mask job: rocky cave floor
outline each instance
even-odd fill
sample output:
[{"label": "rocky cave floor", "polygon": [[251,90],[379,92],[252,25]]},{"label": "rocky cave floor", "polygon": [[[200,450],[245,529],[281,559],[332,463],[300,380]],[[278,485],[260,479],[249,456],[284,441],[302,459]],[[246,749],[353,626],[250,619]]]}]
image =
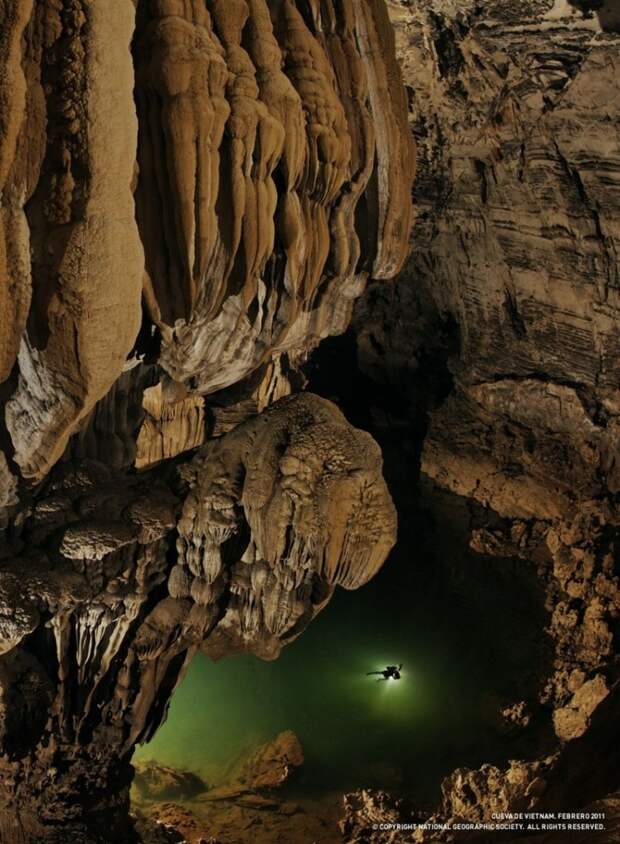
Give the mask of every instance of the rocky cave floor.
[{"label": "rocky cave floor", "polygon": [[279,735],[274,740],[231,762],[218,784],[208,786],[196,775],[152,762],[138,762],[132,794],[134,811],[148,823],[158,825],[162,841],[185,841],[194,844],[204,841],[225,844],[253,840],[274,844],[286,841],[314,841],[332,844],[342,840],[337,828],[341,796],[336,794],[313,796],[293,781],[304,761],[303,751],[295,734],[289,731]]}]

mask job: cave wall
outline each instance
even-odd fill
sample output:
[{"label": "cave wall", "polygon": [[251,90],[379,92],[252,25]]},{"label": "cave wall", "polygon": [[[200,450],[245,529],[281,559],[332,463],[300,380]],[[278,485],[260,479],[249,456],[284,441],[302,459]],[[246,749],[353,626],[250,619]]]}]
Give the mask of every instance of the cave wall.
[{"label": "cave wall", "polygon": [[[353,589],[374,574],[394,540],[395,518],[375,445],[320,399],[286,400],[304,385],[303,362],[323,338],[344,332],[352,315],[360,369],[397,398],[424,483],[437,485],[469,501],[471,548],[533,566],[546,591],[555,661],[538,694],[557,737],[558,758],[516,761],[513,768],[458,773],[446,781],[441,812],[477,817],[491,793],[501,806],[536,805],[575,743],[587,740],[592,725],[616,710],[619,589],[617,574],[619,389],[618,270],[620,153],[617,84],[620,21],[612,0],[465,0],[153,0],[18,0],[0,5],[0,378],[0,510],[6,531],[1,551],[0,620],[4,802],[0,840],[87,840],[95,818],[118,819],[117,839],[130,834],[126,812],[132,745],[152,734],[195,647],[218,657],[241,649],[271,658],[312,619],[337,584]],[[83,800],[84,764],[96,755],[89,777],[90,802]]]},{"label": "cave wall", "polygon": [[[530,559],[547,557],[555,590],[553,627],[575,669],[580,661],[578,679],[562,675],[560,654],[552,699],[568,701],[587,676],[591,681],[614,654],[619,589],[614,566],[618,456],[618,244],[620,236],[620,117],[615,70],[620,51],[617,19],[604,3],[596,11],[550,2],[509,4],[390,3],[409,98],[410,122],[419,147],[419,171],[414,193],[418,215],[412,238],[412,255],[404,272],[390,289],[371,288],[357,307],[356,320],[360,365],[370,376],[409,396],[411,415],[427,413],[429,423],[421,454],[421,472],[434,482],[482,505],[495,516],[492,525],[474,530],[472,541],[482,549],[508,550]],[[422,370],[442,365],[452,382],[447,396],[410,394]]]},{"label": "cave wall", "polygon": [[[617,563],[618,519],[618,305],[620,222],[620,104],[616,74],[620,60],[620,19],[614,3],[555,0],[464,2],[391,0],[389,9],[408,95],[410,124],[419,151],[411,257],[391,286],[371,285],[356,305],[353,322],[361,371],[393,398],[391,424],[409,428],[424,488],[441,487],[469,502],[471,547],[483,554],[521,559],[535,570],[546,589],[554,656],[551,671],[540,679],[539,703],[546,707],[562,760],[573,742],[586,737],[596,710],[615,711],[620,599]],[[499,806],[537,805],[547,784],[559,806],[568,769],[553,775],[555,761],[534,769],[526,768],[461,773],[446,781],[441,815],[478,818]],[[598,796],[618,785],[611,762],[600,751],[595,763],[584,750],[584,764],[601,771]],[[360,818],[379,809],[361,802]]]},{"label": "cave wall", "polygon": [[384,0],[42,0],[12,0],[0,6],[0,523],[0,842],[116,842],[138,840],[127,810],[133,746],[154,733],[189,660],[200,646],[215,658],[242,651],[272,659],[308,625],[339,585],[352,590],[374,576],[395,541],[396,515],[382,476],[381,454],[370,436],[353,428],[333,405],[311,394],[291,395],[305,386],[299,365],[324,337],[346,330],[355,300],[371,278],[384,281],[399,272],[409,251],[415,154],[391,28]]}]

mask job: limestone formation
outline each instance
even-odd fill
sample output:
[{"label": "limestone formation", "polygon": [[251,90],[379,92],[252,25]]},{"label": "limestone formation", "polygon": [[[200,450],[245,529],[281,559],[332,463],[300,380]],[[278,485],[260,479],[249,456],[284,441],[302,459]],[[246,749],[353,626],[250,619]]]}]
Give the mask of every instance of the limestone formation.
[{"label": "limestone formation", "polygon": [[618,309],[615,297],[620,226],[620,148],[614,128],[620,119],[611,68],[620,58],[619,21],[603,2],[595,13],[566,2],[459,4],[394,0],[389,5],[410,100],[410,121],[419,146],[419,171],[414,194],[418,210],[410,262],[392,289],[371,288],[356,310],[359,363],[370,376],[407,398],[415,427],[427,415],[420,467],[424,477],[483,508],[472,531],[471,545],[485,555],[516,557],[535,564],[547,592],[555,654],[553,676],[541,679],[541,701],[557,710],[552,721],[562,740],[586,728],[590,708],[604,700],[614,655],[613,632],[620,609],[618,571],[613,559],[619,521],[616,502],[618,453]]},{"label": "limestone formation", "polygon": [[[381,475],[381,456],[370,436],[349,426],[336,406],[303,391],[307,358],[323,338],[345,332],[352,315],[360,368],[390,405],[369,414],[404,432],[403,455],[414,455],[406,478],[465,499],[472,551],[528,569],[544,594],[548,655],[536,669],[536,691],[503,712],[523,733],[546,730],[545,743],[528,757],[458,769],[445,778],[435,811],[421,816],[397,796],[365,790],[347,796],[342,830],[347,841],[390,841],[373,823],[481,821],[493,813],[591,802],[613,786],[618,713],[620,347],[618,254],[620,250],[619,15],[612,0],[89,0],[14,0],[0,4],[0,525],[0,843],[88,844],[133,841],[137,834],[176,839],[128,816],[131,750],[154,734],[189,660],[200,647],[215,659],[238,651],[272,659],[323,609],[337,585],[354,590],[377,572],[395,540],[395,511]],[[160,818],[177,818],[198,841],[198,827],[183,807],[166,804]],[[277,830],[298,829],[281,809]],[[459,840],[456,827],[438,839]],[[410,840],[439,840],[418,831]]]},{"label": "limestone formation", "polygon": [[[606,763],[583,749],[590,733],[612,732],[617,678],[618,542],[617,478],[618,452],[618,255],[620,243],[620,160],[617,67],[620,57],[620,19],[614,3],[546,0],[518,3],[389,0],[389,8],[409,98],[410,124],[418,145],[418,173],[413,194],[417,212],[410,261],[392,287],[371,286],[356,307],[354,322],[360,367],[400,408],[399,424],[410,429],[425,485],[443,488],[467,501],[472,549],[486,556],[517,560],[534,572],[545,591],[552,653],[546,671],[540,672],[538,697],[527,701],[555,733],[560,759],[573,745],[572,768],[552,776],[551,809],[570,799],[573,807],[587,796],[575,788],[567,798],[567,771],[588,770],[600,790],[617,787]],[[488,798],[501,796],[503,785],[480,774],[473,779],[487,784],[473,803],[489,808]],[[453,808],[444,806],[438,817],[451,817]],[[517,764],[536,764],[534,757]]]},{"label": "limestone formation", "polygon": [[[283,399],[255,418],[241,425],[220,440],[204,446],[184,472],[190,486],[179,524],[178,561],[170,575],[169,591],[176,599],[190,596],[200,605],[213,603],[227,590],[230,594],[227,608],[204,647],[213,656],[249,649],[268,659],[277,655],[282,642],[293,639],[326,602],[337,584],[349,589],[358,588],[375,574],[394,542],[396,514],[380,474],[381,454],[369,435],[349,427],[341,413],[328,402],[308,394]],[[238,541],[249,528],[251,539],[240,547],[231,571],[226,565],[226,547]]]},{"label": "limestone formation", "polygon": [[[414,154],[406,123],[406,102],[393,51],[391,30],[383,0],[329,0],[312,14],[305,3],[258,0],[138,0],[57,0],[18,0],[2,10],[0,117],[0,255],[3,322],[0,349],[0,380],[8,381],[3,406],[15,464],[24,478],[41,481],[122,374],[129,352],[137,366],[144,362],[146,346],[158,347],[152,358],[189,396],[186,405],[176,405],[181,446],[189,449],[201,441],[200,397],[239,382],[284,352],[301,358],[324,337],[344,330],[368,276],[388,279],[402,267],[408,248]],[[158,457],[142,441],[138,465]]]},{"label": "limestone formation", "polygon": [[206,790],[207,786],[200,777],[192,772],[179,770],[169,766],[164,766],[152,760],[148,762],[138,762],[134,764],[135,775],[133,785],[140,800],[159,800],[190,799]]},{"label": "limestone formation", "polygon": [[[0,583],[0,726],[3,823],[13,830],[22,825],[36,841],[56,841],[52,825],[60,823],[64,842],[95,841],[100,819],[110,814],[120,842],[131,833],[127,805],[133,747],[151,737],[165,716],[169,697],[199,646],[218,657],[243,649],[270,659],[302,631],[327,601],[337,584],[353,589],[377,572],[395,539],[395,511],[381,475],[381,455],[371,436],[350,427],[340,412],[325,400],[308,393],[286,398],[201,450],[178,468],[126,476],[95,461],[71,461],[56,468],[31,510],[23,515],[18,536],[5,548]],[[300,762],[285,735],[279,748],[271,748],[284,769]],[[256,776],[266,781],[275,764],[266,751],[254,764]]]},{"label": "limestone formation", "polygon": [[[415,821],[415,816],[403,800],[383,791],[363,789],[343,795],[343,803],[344,818],[339,823],[340,831],[346,844],[381,844],[387,842],[394,844],[402,835],[397,825],[412,825]],[[385,826],[393,829],[379,828]]]},{"label": "limestone formation", "polygon": [[134,464],[137,469],[143,469],[202,445],[207,435],[204,400],[201,396],[191,394],[180,384],[165,377],[155,385],[144,389],[142,403],[144,417],[135,441],[136,451]]},{"label": "limestone formation", "polygon": [[266,789],[280,788],[298,768],[303,765],[304,757],[302,746],[294,732],[288,730],[278,735],[273,741],[260,746],[234,763],[228,777],[233,787],[237,786],[240,790],[251,791]]},{"label": "limestone formation", "polygon": [[242,380],[275,352],[305,353],[323,337],[346,329],[353,299],[362,291],[369,271],[376,278],[392,277],[403,263],[407,248],[410,217],[409,187],[413,168],[412,142],[406,128],[404,95],[391,51],[375,48],[392,34],[382,2],[327,1],[310,13],[304,4],[256,0],[142,4],[138,6],[134,51],[139,132],[138,151],[137,216],[146,253],[146,302],[162,337],[161,364],[171,377],[206,395]]},{"label": "limestone formation", "polygon": [[385,0],[78,0],[12,0],[0,4],[0,462],[0,842],[132,842],[135,836],[127,810],[133,746],[153,736],[187,664],[199,646],[216,657],[242,649],[272,659],[326,605],[336,585],[355,589],[378,571],[395,539],[395,512],[381,475],[381,454],[369,436],[350,427],[338,409],[314,395],[294,395],[306,386],[300,366],[323,338],[347,329],[354,301],[370,278],[385,280],[399,272],[409,249],[415,152],[407,124],[406,101]]},{"label": "limestone formation", "polygon": [[389,844],[403,841],[419,844],[441,842],[493,840],[493,833],[488,830],[476,830],[476,826],[491,823],[494,818],[528,812],[536,807],[547,786],[546,778],[554,762],[553,757],[531,763],[512,761],[504,770],[488,764],[477,770],[458,769],[443,781],[440,813],[432,815],[414,811],[407,802],[383,791],[362,790],[345,795],[343,803],[344,816],[339,826],[346,844]]},{"label": "limestone formation", "polygon": [[[276,844],[280,841],[304,842],[308,840],[336,844],[339,840],[335,818],[329,823],[315,801],[304,804],[290,801],[284,790],[285,783],[297,774],[304,761],[303,751],[296,734],[288,730],[266,743],[245,751],[222,774],[221,783],[189,799],[181,793],[174,798],[162,797],[159,803],[153,788],[145,790],[141,784],[138,794],[139,808],[144,820],[156,821],[171,837],[171,841],[184,840],[190,844],[237,844],[255,836],[263,844]],[[150,763],[146,771],[154,785],[169,784],[175,788],[186,781],[187,773]],[[151,837],[143,835],[144,844],[151,844]],[[139,764],[140,777],[145,768]],[[155,838],[152,844],[160,844]],[[172,838],[178,832],[179,838]]]},{"label": "limestone formation", "polygon": [[[75,0],[61,4],[8,4],[4,13],[10,21],[9,6],[23,9],[17,44],[7,53],[7,79],[16,79],[15,102],[7,104],[14,124],[7,137],[3,207],[7,201],[4,241],[11,246],[2,270],[16,312],[13,320],[2,324],[8,335],[4,348],[19,348],[19,377],[4,410],[15,459],[24,478],[41,479],[62,454],[72,433],[98,399],[102,398],[120,374],[140,325],[140,300],[144,259],[135,218],[132,185],[136,147],[137,125],[132,98],[133,70],[128,47],[133,33],[133,12],[126,0],[87,4]],[[14,353],[3,362],[4,378],[11,372]],[[19,80],[24,66],[27,70],[27,80]],[[110,343],[110,326],[115,336]]]}]

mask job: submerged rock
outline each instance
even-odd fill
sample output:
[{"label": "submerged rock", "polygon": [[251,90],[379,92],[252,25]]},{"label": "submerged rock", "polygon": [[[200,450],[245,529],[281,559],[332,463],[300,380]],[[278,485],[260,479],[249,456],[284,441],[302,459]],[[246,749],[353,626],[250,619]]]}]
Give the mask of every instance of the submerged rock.
[{"label": "submerged rock", "polygon": [[245,790],[251,790],[272,789],[281,787],[299,767],[303,766],[304,758],[303,749],[295,733],[289,730],[279,734],[274,740],[258,747],[235,762],[225,777],[233,786]]},{"label": "submerged rock", "polygon": [[135,774],[133,784],[140,799],[152,801],[180,800],[189,799],[207,790],[208,786],[198,775],[190,771],[179,770],[173,767],[163,765],[151,760],[134,763]]}]

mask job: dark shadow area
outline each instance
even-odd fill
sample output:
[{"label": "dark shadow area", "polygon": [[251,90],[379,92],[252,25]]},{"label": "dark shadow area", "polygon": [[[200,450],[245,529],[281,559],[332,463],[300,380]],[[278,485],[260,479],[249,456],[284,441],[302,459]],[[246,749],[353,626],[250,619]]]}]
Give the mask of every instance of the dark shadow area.
[{"label": "dark shadow area", "polygon": [[[468,519],[461,502],[443,493],[427,509],[405,490],[394,496],[400,513],[399,541],[383,569],[369,584],[353,593],[338,589],[331,603],[274,662],[263,662],[251,656],[237,656],[214,663],[199,654],[172,701],[168,719],[150,744],[141,749],[137,757],[196,772],[208,782],[215,782],[235,755],[290,728],[298,736],[306,757],[294,790],[305,795],[365,787],[386,789],[410,798],[419,807],[432,808],[439,798],[441,780],[459,766],[478,768],[484,761],[503,766],[509,758],[522,758],[546,752],[550,746],[549,713],[536,706],[540,678],[548,671],[543,598],[535,573],[520,561],[484,557],[468,549],[462,530]],[[526,699],[533,719],[527,730],[514,729],[501,719],[501,708]],[[367,672],[403,663],[401,680],[379,683]],[[425,489],[425,500],[436,493]]]},{"label": "dark shadow area", "polygon": [[583,13],[587,17],[597,16],[602,29],[607,32],[620,32],[620,3],[616,0],[569,0],[569,4]]},{"label": "dark shadow area", "polygon": [[[382,447],[387,481],[399,515],[398,542],[380,573],[355,593],[337,589],[332,602],[274,662],[266,663],[249,656],[231,657],[214,664],[201,654],[194,660],[185,681],[173,698],[168,721],[139,757],[194,770],[211,783],[234,755],[253,743],[272,739],[279,731],[293,729],[304,748],[305,762],[294,790],[299,794],[342,792],[361,787],[382,788],[411,798],[418,807],[432,808],[440,797],[440,781],[458,767],[476,768],[485,762],[503,765],[511,758],[528,758],[547,752],[553,743],[549,712],[537,704],[541,680],[549,674],[551,654],[544,630],[548,623],[543,591],[534,567],[522,560],[483,556],[468,546],[471,516],[466,502],[419,479],[419,461],[429,407],[451,388],[448,373],[435,377],[438,360],[421,367],[409,400],[399,391],[366,377],[357,366],[355,336],[351,332],[323,343],[307,367],[308,389],[337,402],[351,423],[370,432]],[[505,721],[501,710],[525,700],[531,719],[525,730]],[[401,680],[381,683],[366,673],[403,663]],[[424,379],[436,384],[431,392]]]}]

